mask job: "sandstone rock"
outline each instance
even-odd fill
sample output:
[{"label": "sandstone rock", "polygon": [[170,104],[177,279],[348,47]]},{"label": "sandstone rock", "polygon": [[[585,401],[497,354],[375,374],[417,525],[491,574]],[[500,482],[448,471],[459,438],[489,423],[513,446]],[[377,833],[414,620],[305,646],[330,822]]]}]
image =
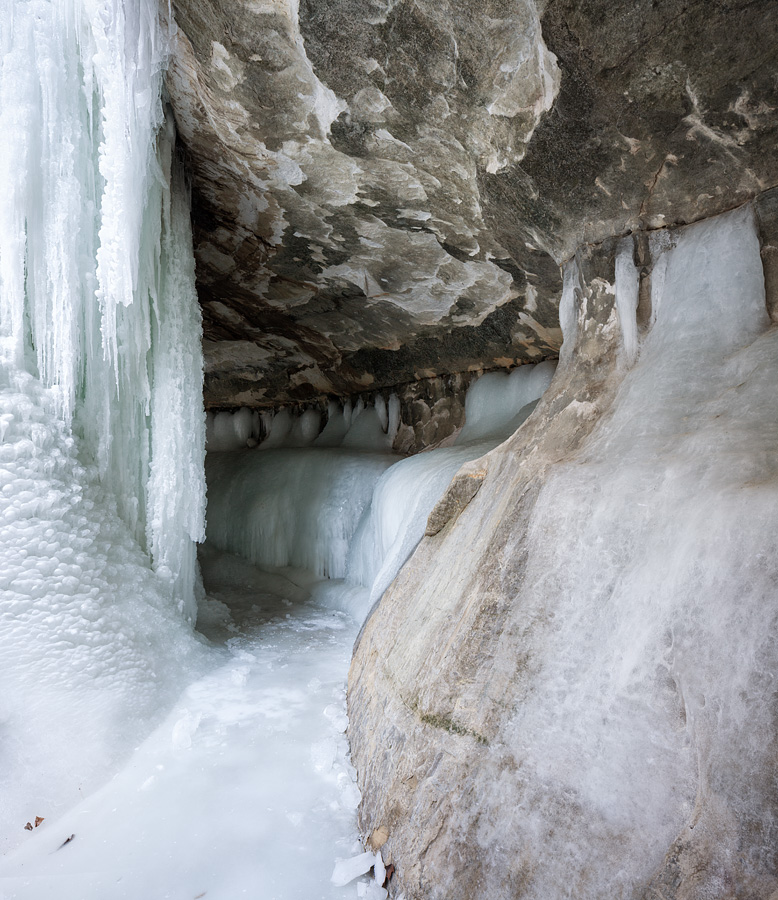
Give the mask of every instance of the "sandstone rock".
[{"label": "sandstone rock", "polygon": [[381,849],[386,843],[389,837],[389,829],[385,826],[380,826],[372,832],[368,842],[370,849],[375,852]]}]

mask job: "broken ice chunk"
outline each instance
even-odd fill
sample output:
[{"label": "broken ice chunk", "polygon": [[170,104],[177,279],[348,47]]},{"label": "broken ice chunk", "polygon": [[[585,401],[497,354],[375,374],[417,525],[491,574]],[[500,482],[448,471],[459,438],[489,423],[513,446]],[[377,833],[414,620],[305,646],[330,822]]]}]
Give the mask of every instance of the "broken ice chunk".
[{"label": "broken ice chunk", "polygon": [[349,859],[337,861],[332,874],[331,880],[334,885],[339,887],[344,886],[356,878],[367,873],[374,866],[375,860],[375,854],[367,852]]},{"label": "broken ice chunk", "polygon": [[374,882],[362,882],[357,885],[357,893],[359,898],[365,898],[365,900],[384,900],[387,898],[388,894],[387,890],[379,886]]}]

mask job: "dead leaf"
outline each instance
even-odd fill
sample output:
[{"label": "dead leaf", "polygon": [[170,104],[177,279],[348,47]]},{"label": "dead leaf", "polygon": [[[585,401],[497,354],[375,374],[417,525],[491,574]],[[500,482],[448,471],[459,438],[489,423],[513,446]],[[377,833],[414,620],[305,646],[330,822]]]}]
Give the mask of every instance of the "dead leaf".
[{"label": "dead leaf", "polygon": [[33,829],[33,825],[29,822],[27,822],[25,826],[24,825],[25,830],[32,831]]},{"label": "dead leaf", "polygon": [[36,816],[34,824],[36,828],[40,826],[45,820],[45,818],[40,816]]}]

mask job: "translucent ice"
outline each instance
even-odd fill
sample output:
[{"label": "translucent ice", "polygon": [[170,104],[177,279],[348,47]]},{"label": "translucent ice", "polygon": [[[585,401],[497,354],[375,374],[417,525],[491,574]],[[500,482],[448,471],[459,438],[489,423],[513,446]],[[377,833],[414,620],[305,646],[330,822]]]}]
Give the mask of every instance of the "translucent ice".
[{"label": "translucent ice", "polygon": [[112,487],[119,513],[168,581],[182,609],[193,617],[194,542],[202,537],[204,503],[201,329],[195,293],[187,194],[180,176],[173,173],[171,128],[164,126],[161,87],[167,49],[154,0],[92,2],[12,0],[0,39],[0,127],[5,139],[0,161],[0,340],[7,365],[36,374],[52,392],[53,412],[74,425],[96,463],[102,481]]},{"label": "translucent ice", "polygon": [[360,401],[356,406],[331,404],[327,425],[309,449],[295,449],[293,434],[303,428],[304,417],[296,420],[284,409],[275,415],[269,436],[260,447],[265,452],[209,453],[207,464],[209,491],[208,542],[266,567],[296,567],[333,579],[345,579],[351,584],[314,589],[321,602],[338,605],[361,619],[387,587],[422,536],[429,513],[461,465],[488,452],[523,423],[554,375],[554,362],[521,367],[510,374],[488,374],[475,381],[466,395],[466,422],[453,447],[438,449],[400,460],[388,452],[399,421],[399,401],[393,396],[387,404],[378,396],[370,407]]},{"label": "translucent ice", "polygon": [[337,886],[343,886],[369,871],[374,866],[375,860],[375,854],[370,851],[348,859],[337,861],[331,877],[331,882]]},{"label": "translucent ice", "polygon": [[18,834],[18,819],[45,805],[52,815],[104,780],[164,713],[185,680],[203,664],[205,653],[180,614],[194,619],[196,567],[193,543],[203,536],[204,503],[201,326],[195,290],[187,191],[175,160],[172,123],[166,120],[160,96],[168,43],[155,0],[7,0],[0,35],[0,349],[0,642],[2,649],[0,719],[4,725],[0,750],[3,840]]},{"label": "translucent ice", "polygon": [[[659,248],[651,292],[656,322],[639,348],[634,331],[627,346],[634,364],[620,385],[612,406],[576,457],[549,470],[527,530],[526,563],[514,605],[525,620],[553,622],[527,635],[526,653],[542,653],[535,677],[501,736],[522,759],[523,779],[534,788],[498,798],[507,813],[494,827],[518,827],[520,843],[533,858],[532,898],[556,895],[573,879],[587,898],[630,894],[661,867],[669,846],[680,835],[692,845],[700,833],[714,836],[717,859],[737,853],[755,867],[774,830],[774,710],[778,481],[778,395],[775,390],[778,333],[767,318],[759,244],[750,208],[685,228]],[[629,293],[618,315],[634,315],[634,268],[628,256],[617,271],[617,292],[626,283]]]}]

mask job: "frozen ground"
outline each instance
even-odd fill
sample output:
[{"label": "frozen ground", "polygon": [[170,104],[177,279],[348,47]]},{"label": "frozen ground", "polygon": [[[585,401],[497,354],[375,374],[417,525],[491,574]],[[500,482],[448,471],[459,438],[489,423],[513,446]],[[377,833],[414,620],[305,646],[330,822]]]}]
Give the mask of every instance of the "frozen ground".
[{"label": "frozen ground", "polygon": [[166,719],[135,752],[128,764],[111,782],[56,821],[45,821],[22,848],[0,863],[0,898],[26,900],[149,900],[153,898],[231,900],[242,897],[273,900],[358,897],[358,884],[336,887],[330,881],[336,858],[349,858],[363,851],[356,834],[355,811],[359,797],[347,757],[344,679],[358,625],[347,614],[310,601],[308,592],[280,575],[266,575],[242,560],[221,553],[204,557],[206,586],[215,585],[201,607],[201,629],[214,644],[214,668],[187,688]]},{"label": "frozen ground", "polygon": [[[331,877],[336,861],[361,855],[354,818],[359,796],[347,757],[344,685],[354,640],[382,578],[391,580],[420,535],[430,509],[457,467],[500,440],[475,432],[474,442],[406,459],[346,448],[296,448],[216,454],[210,465],[210,548],[202,558],[207,595],[198,613],[199,641],[164,592],[168,582],[154,574],[92,470],[81,465],[70,432],[51,412],[51,395],[32,377],[0,366],[0,564],[8,601],[0,607],[0,639],[5,650],[0,694],[2,826],[7,854],[0,864],[0,896],[5,900],[124,900],[255,897],[259,900],[386,896],[373,881]],[[501,419],[512,428],[517,410],[549,380],[549,370],[535,389],[522,389],[510,404],[499,398],[488,424]],[[532,379],[527,371],[497,380],[496,388]],[[232,548],[268,566],[298,566],[263,573]],[[357,875],[370,865],[363,858],[345,868]],[[38,815],[44,822],[29,833],[22,827]]]}]

